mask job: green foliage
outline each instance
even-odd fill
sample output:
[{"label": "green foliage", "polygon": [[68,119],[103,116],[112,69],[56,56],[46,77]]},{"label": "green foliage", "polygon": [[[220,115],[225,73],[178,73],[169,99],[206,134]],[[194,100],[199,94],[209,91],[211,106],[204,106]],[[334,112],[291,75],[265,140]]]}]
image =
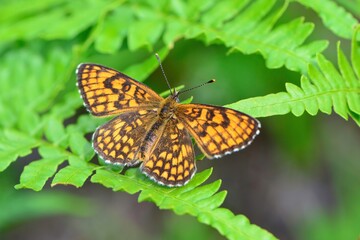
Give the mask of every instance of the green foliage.
[{"label": "green foliage", "polygon": [[[79,216],[87,216],[91,211],[89,202],[82,198],[72,196],[69,194],[44,191],[36,194],[32,193],[8,191],[2,183],[1,187],[2,191],[0,194],[0,204],[3,209],[2,214],[0,214],[0,233],[11,227],[13,225],[24,221],[42,217],[63,214]],[[71,207],[76,204],[77,208]]]},{"label": "green foliage", "polygon": [[[288,69],[305,72],[307,63],[313,61],[314,55],[327,47],[327,41],[315,41],[303,44],[313,30],[313,24],[304,22],[302,18],[295,19],[287,23],[275,26],[289,4],[286,0],[282,6],[278,7],[275,0],[260,0],[252,1],[236,0],[220,2],[214,0],[210,1],[159,1],[155,4],[150,1],[131,1],[122,3],[121,1],[64,1],[51,2],[46,6],[39,3],[28,11],[25,19],[20,22],[16,20],[25,13],[14,11],[16,4],[9,4],[5,11],[13,11],[15,15],[4,17],[5,26],[0,33],[0,37],[5,42],[18,39],[28,39],[39,38],[48,40],[72,38],[78,33],[95,24],[93,32],[85,46],[94,41],[96,50],[103,53],[114,53],[125,44],[125,36],[129,50],[134,51],[143,47],[152,50],[154,45],[159,41],[170,47],[174,45],[175,41],[181,38],[189,39],[198,38],[209,44],[214,43],[222,43],[232,51],[240,51],[247,54],[259,52],[265,57],[268,68],[278,68],[285,65]],[[37,23],[42,21],[46,18],[55,23],[51,28]],[[77,11],[83,4],[87,7],[82,11]],[[29,27],[33,31],[26,31]]]},{"label": "green foliage", "polygon": [[352,12],[355,16],[359,17],[360,15],[360,8],[358,6],[360,5],[360,1],[358,0],[351,1],[343,0],[337,0],[340,4],[344,6],[348,11]]},{"label": "green foliage", "polygon": [[330,61],[320,54],[317,57],[318,67],[314,65],[310,64],[308,70],[308,77],[302,75],[300,87],[296,86],[295,84],[289,83],[285,85],[287,92],[282,92],[261,97],[258,97],[242,100],[227,106],[236,109],[240,109],[246,112],[250,111],[253,116],[258,117],[262,117],[285,114],[291,112],[296,116],[301,116],[305,111],[314,116],[320,111],[328,114],[332,113],[332,107],[336,113],[347,120],[349,114],[360,127],[360,81],[359,68],[360,58],[359,49],[356,43],[354,34],[352,49],[352,55],[353,69],[340,48],[340,42],[338,45],[338,62],[340,74]]},{"label": "green foliage", "polygon": [[[338,71],[330,61],[320,53],[329,45],[326,40],[308,40],[314,28],[314,23],[305,22],[303,17],[284,21],[282,17],[291,1],[258,0],[254,1],[238,0],[227,1],[203,0],[196,1],[166,0],[154,2],[149,0],[117,1],[90,0],[32,1],[30,5],[24,0],[16,2],[8,0],[3,3],[0,12],[0,51],[2,62],[0,70],[1,87],[0,104],[0,172],[4,171],[15,161],[30,155],[34,160],[24,167],[17,189],[28,188],[40,192],[50,179],[52,187],[60,184],[82,187],[86,179],[117,191],[122,191],[132,194],[139,193],[139,201],[151,201],[161,209],[168,209],[177,214],[188,214],[196,217],[198,221],[212,226],[229,239],[276,239],[273,235],[253,224],[244,215],[234,215],[230,210],[220,207],[226,196],[226,191],[219,191],[221,180],[203,184],[211,174],[211,169],[198,173],[187,186],[179,188],[168,188],[156,185],[145,177],[136,169],[129,169],[122,173],[122,168],[115,171],[91,161],[95,156],[90,143],[84,136],[107,120],[94,118],[86,114],[74,114],[83,105],[75,86],[74,67],[83,60],[110,58],[115,55],[118,62],[128,62],[128,66],[120,70],[142,82],[159,66],[151,52],[156,49],[163,60],[180,39],[196,39],[208,44],[219,44],[227,47],[229,52],[238,51],[247,54],[261,53],[268,68],[285,68],[301,73],[300,87],[292,83],[287,83],[285,92],[242,100],[228,106],[258,117],[266,117],[291,113],[300,117],[305,111],[312,115],[317,115],[319,111],[329,114],[333,108],[336,113],[347,120],[349,116],[360,126],[360,51],[357,41],[357,34],[353,32],[351,65],[338,45]],[[350,38],[353,26],[357,23],[354,17],[331,1],[325,0],[315,3],[309,1],[297,0],[301,4],[310,7],[323,19],[325,25],[337,35],[346,38]],[[68,119],[76,115],[75,123],[65,124]],[[137,55],[134,61],[128,56]],[[145,49],[147,54],[140,53]],[[191,98],[184,101],[191,102]]]},{"label": "green foliage", "polygon": [[29,137],[22,135],[16,131],[6,130],[1,131],[0,146],[1,151],[0,154],[1,161],[0,162],[0,171],[4,171],[11,163],[16,160],[20,157],[25,156],[31,153],[31,149],[37,145],[35,140]]},{"label": "green foliage", "polygon": [[218,207],[223,203],[226,195],[225,191],[217,192],[221,184],[220,180],[205,185],[201,185],[211,174],[212,170],[209,169],[195,175],[194,179],[190,183],[183,187],[179,188],[169,188],[157,185],[140,173],[138,169],[130,169],[123,175],[102,169],[96,171],[96,174],[91,177],[91,181],[95,183],[99,183],[116,191],[125,191],[131,194],[139,192],[139,202],[146,201],[152,201],[161,209],[169,209],[173,211],[177,214],[189,214],[195,216],[201,222],[212,226],[229,239],[275,239],[271,234],[254,225],[250,224],[248,219],[241,215],[234,215],[230,210]]},{"label": "green foliage", "polygon": [[[297,1],[303,5],[312,9],[317,12],[317,13],[327,27],[335,34],[339,36],[344,38],[351,39],[352,37],[352,28],[355,28],[358,22],[354,17],[343,8],[332,1],[326,0],[317,1],[303,0],[293,0]],[[357,8],[355,2],[353,9],[358,12],[360,9],[357,5]],[[352,4],[349,1],[348,4]],[[359,41],[360,37],[357,38]]]}]

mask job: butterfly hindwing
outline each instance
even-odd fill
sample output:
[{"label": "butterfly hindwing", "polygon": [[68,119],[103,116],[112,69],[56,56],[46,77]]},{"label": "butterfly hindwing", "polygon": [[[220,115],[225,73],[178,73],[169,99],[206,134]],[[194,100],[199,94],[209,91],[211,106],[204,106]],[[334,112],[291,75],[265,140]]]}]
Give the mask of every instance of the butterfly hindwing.
[{"label": "butterfly hindwing", "polygon": [[145,85],[113,69],[95,64],[89,64],[86,63],[78,65],[76,73],[78,79],[77,84],[85,105],[89,112],[96,116],[108,116],[117,114],[128,111],[131,111],[138,108],[145,109],[156,107],[162,99],[158,94]]},{"label": "butterfly hindwing", "polygon": [[136,165],[141,159],[139,155],[140,148],[144,141],[144,137],[151,126],[152,119],[156,118],[156,111],[150,110],[141,110],[136,112],[128,112],[121,114],[105,124],[99,127],[95,132],[93,136],[93,147],[100,157],[105,160],[106,163],[130,166]]},{"label": "butterfly hindwing", "polygon": [[194,159],[194,154],[193,145],[190,136],[182,123],[175,119],[172,119],[168,121],[163,133],[153,151],[150,155],[149,158],[144,161],[140,168],[141,171],[160,184],[168,186],[181,186],[187,183],[192,177],[196,170]]},{"label": "butterfly hindwing", "polygon": [[184,104],[178,106],[177,116],[194,138],[202,151],[208,158],[217,158],[229,153],[240,150],[248,146],[259,133],[260,124],[257,120],[246,114],[227,108],[202,104]]}]

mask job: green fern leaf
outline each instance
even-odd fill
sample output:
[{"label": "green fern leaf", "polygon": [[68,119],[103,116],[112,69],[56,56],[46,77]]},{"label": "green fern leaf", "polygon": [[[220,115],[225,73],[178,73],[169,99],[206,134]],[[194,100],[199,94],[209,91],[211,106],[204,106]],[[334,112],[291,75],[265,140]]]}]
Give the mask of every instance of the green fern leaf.
[{"label": "green fern leaf", "polygon": [[[187,15],[188,21],[184,21],[183,17],[175,16],[167,12],[160,14],[145,7],[139,8],[141,13],[146,12],[146,16],[152,19],[160,19],[166,23],[163,40],[168,46],[172,46],[175,40],[183,37],[188,38],[199,38],[203,40],[207,43],[218,42],[222,42],[233,51],[237,50],[247,54],[255,53],[259,51],[266,59],[268,67],[277,68],[284,65],[291,70],[300,70],[305,73],[307,63],[311,62],[314,54],[322,51],[328,44],[324,41],[319,41],[308,44],[312,47],[301,45],[313,30],[313,25],[308,23],[303,23],[303,19],[297,19],[289,23],[274,28],[275,24],[287,7],[287,4],[278,9],[274,7],[276,1],[271,1],[257,0],[247,4],[243,1],[235,1],[219,2],[215,3],[200,15],[195,13],[191,17]],[[148,44],[144,42],[136,46],[139,48]],[[129,38],[137,38],[132,36],[129,32]],[[194,16],[200,17],[194,20]],[[314,44],[318,48],[313,48]]]},{"label": "green fern leaf", "polygon": [[70,135],[69,140],[69,145],[71,152],[78,156],[82,159],[87,160],[85,161],[90,161],[93,156],[94,156],[94,152],[92,150],[91,145],[85,138],[81,132],[72,130],[69,134]]},{"label": "green fern leaf", "polygon": [[329,115],[333,108],[336,113],[345,119],[350,116],[360,125],[359,117],[360,113],[360,91],[359,68],[359,48],[356,43],[356,38],[357,30],[354,34],[352,48],[352,68],[341,49],[338,43],[338,63],[340,72],[336,69],[334,65],[321,54],[317,55],[317,61],[319,68],[310,64],[308,70],[309,78],[303,75],[300,87],[290,83],[285,84],[287,92],[282,92],[275,94],[271,94],[263,97],[259,97],[243,100],[226,106],[241,110],[257,117],[262,117],[274,115],[282,115],[291,112],[296,116],[302,115],[305,111],[312,115],[316,115],[319,110]]},{"label": "green fern leaf", "polygon": [[[358,41],[357,43],[355,36],[354,38],[353,36],[352,43],[352,47],[351,58],[353,65],[354,71],[357,77],[360,78],[360,49]],[[360,30],[360,25],[358,25],[355,30],[355,34],[354,36],[358,35],[357,34]]]},{"label": "green fern leaf", "polygon": [[[43,59],[29,47],[29,50],[22,49],[15,51],[10,51],[2,57],[2,64],[3,68],[0,69],[0,77],[7,80],[2,82],[1,89],[4,94],[0,95],[0,120],[1,127],[10,128],[20,128],[29,132],[35,131],[31,134],[35,134],[39,129],[41,121],[37,116],[39,112],[43,113],[49,109],[59,91],[65,84],[68,79],[59,76],[56,72],[64,72],[69,62],[69,53],[58,48],[51,48]],[[20,121],[29,118],[29,121]],[[11,81],[11,79],[16,79],[19,81]]]},{"label": "green fern leaf", "polygon": [[58,149],[53,147],[40,147],[39,150],[40,155],[43,157],[41,160],[34,161],[25,167],[23,172],[20,178],[20,183],[15,186],[16,189],[25,188],[32,189],[36,191],[40,191],[44,186],[47,180],[54,175],[57,170],[58,166],[67,159],[67,155]]},{"label": "green fern leaf", "polygon": [[[10,2],[3,7],[1,12],[5,12],[5,15],[2,28],[0,34],[2,41],[10,41],[18,39],[30,39],[38,37],[45,39],[66,39],[71,38],[95,23],[102,13],[99,9],[107,10],[107,6],[111,5],[111,1],[86,1],[87,8],[83,8],[84,1],[79,1],[71,2],[62,0],[60,1],[53,1],[46,4],[46,5],[38,3],[34,7],[30,8],[26,14],[22,11],[18,11],[19,6],[28,6],[27,2],[14,4]],[[51,22],[53,27],[49,28],[44,22]],[[15,9],[11,15],[7,14],[6,13],[10,9]]]},{"label": "green fern leaf", "polygon": [[214,182],[206,185],[202,185],[208,178],[213,170],[209,169],[196,174],[192,180],[186,186],[179,188],[168,188],[157,185],[140,173],[138,169],[128,169],[124,175],[103,169],[98,169],[91,179],[92,182],[101,184],[116,191],[125,191],[131,194],[140,192],[139,201],[149,201],[153,202],[161,209],[169,209],[178,214],[189,214],[197,217],[199,221],[212,226],[229,239],[275,239],[275,237],[269,233],[255,225],[250,224],[249,220],[245,216],[239,215],[234,215],[230,210],[218,207],[222,204],[226,195],[226,191],[217,192],[221,184],[220,180]]},{"label": "green fern leaf", "polygon": [[60,184],[63,185],[71,185],[77,187],[77,188],[82,187],[85,182],[90,176],[96,168],[97,167],[92,165],[88,164],[83,166],[75,165],[70,165],[63,168],[59,171],[57,173],[52,181],[51,185],[52,187]]},{"label": "green fern leaf", "polygon": [[294,0],[301,4],[312,9],[318,13],[324,23],[331,31],[339,36],[344,38],[351,39],[352,35],[353,28],[359,23],[352,15],[343,8],[338,5],[332,1],[328,0],[313,1],[307,0]]},{"label": "green fern leaf", "polygon": [[[248,54],[253,54],[259,52],[265,57],[267,66],[271,68],[278,68],[284,66],[289,69],[305,73],[307,64],[314,61],[314,55],[327,48],[327,41],[315,41],[303,44],[314,29],[313,23],[305,23],[302,17],[278,26],[278,21],[288,7],[288,0],[281,6],[274,0],[265,0],[245,1],[241,0],[217,1],[198,1],[194,2],[176,1],[163,1],[155,4],[151,1],[109,1],[95,0],[86,2],[86,8],[82,9],[83,1],[70,1],[50,2],[47,11],[44,11],[44,5],[38,3],[25,14],[20,11],[19,15],[25,15],[21,21],[16,21],[18,15],[4,13],[3,18],[4,23],[0,33],[1,42],[7,42],[15,40],[40,38],[49,40],[60,39],[68,39],[78,35],[87,29],[92,28],[89,36],[81,50],[85,51],[91,44],[95,42],[95,49],[103,53],[114,53],[123,46],[126,37],[128,48],[132,51],[145,47],[150,51],[160,44],[164,44],[170,49],[180,38],[191,39],[202,39],[206,44],[221,43],[229,48],[229,52],[238,51]],[[335,11],[337,17],[347,19],[342,25],[333,23],[328,24],[339,32],[343,25],[353,21],[346,12]],[[16,4],[6,3],[4,9],[14,9]],[[52,23],[52,28],[41,23],[45,20]],[[332,6],[326,13],[333,9]],[[328,19],[328,14],[323,18]]]},{"label": "green fern leaf", "polygon": [[32,151],[31,149],[37,146],[40,143],[33,138],[13,130],[7,129],[0,131],[0,172],[4,171],[9,165],[20,157],[25,156],[31,153]]},{"label": "green fern leaf", "polygon": [[164,24],[160,22],[157,20],[151,20],[146,19],[138,21],[137,21],[132,24],[129,29],[128,36],[128,41],[129,49],[132,51],[144,46],[148,48],[149,51],[152,51],[152,47],[157,41],[160,37],[164,28]]},{"label": "green fern leaf", "polygon": [[[159,64],[156,60],[152,53],[149,57],[148,55],[147,58],[139,64],[135,64],[131,66],[130,66],[123,72],[130,76],[139,81],[143,82],[154,70],[158,68]],[[165,59],[169,52],[169,48],[164,47],[160,49],[159,49],[158,53],[161,59]]]},{"label": "green fern leaf", "polygon": [[335,2],[337,2],[341,5],[345,7],[348,11],[352,12],[356,17],[360,16],[360,8],[358,7],[360,3],[360,1],[358,0],[351,1],[343,0],[338,0]]},{"label": "green fern leaf", "polygon": [[49,118],[47,121],[47,122],[44,133],[47,140],[55,144],[55,145],[59,145],[64,147],[67,146],[68,142],[68,137],[66,133],[65,129],[61,121],[60,120],[53,117],[49,117]]},{"label": "green fern leaf", "polygon": [[64,94],[62,99],[58,99],[51,107],[49,115],[57,119],[65,119],[70,117],[74,115],[77,109],[81,106],[83,106],[83,102],[81,98],[79,97],[79,93],[75,91],[70,91],[72,92],[66,93]]},{"label": "green fern leaf", "polygon": [[[3,94],[0,95],[0,127],[1,131],[0,144],[1,155],[0,162],[0,171],[4,170],[14,161],[18,158],[30,154],[33,148],[43,145],[43,140],[44,128],[47,136],[57,142],[57,144],[63,128],[61,121],[53,118],[47,118],[45,114],[48,105],[54,100],[54,93],[58,92],[58,88],[61,84],[65,84],[64,79],[56,75],[55,69],[63,73],[65,67],[68,62],[65,52],[57,48],[49,49],[47,56],[42,58],[29,47],[27,50],[22,49],[15,51],[11,51],[4,55],[0,75],[3,80],[1,86]],[[46,100],[44,105],[44,99],[46,95]],[[17,82],[12,80],[17,78]],[[43,117],[39,116],[41,112]]]},{"label": "green fern leaf", "polygon": [[134,17],[132,13],[129,9],[123,8],[116,8],[113,12],[107,19],[104,23],[103,27],[98,36],[95,40],[95,48],[104,53],[113,53],[120,49],[127,35],[128,31],[128,26],[130,22],[132,22]]}]

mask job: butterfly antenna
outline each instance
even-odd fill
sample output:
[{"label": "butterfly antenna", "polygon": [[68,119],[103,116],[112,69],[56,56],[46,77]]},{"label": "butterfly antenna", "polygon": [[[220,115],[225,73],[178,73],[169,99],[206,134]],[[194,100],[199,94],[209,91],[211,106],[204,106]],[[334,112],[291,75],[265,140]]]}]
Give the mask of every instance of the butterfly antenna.
[{"label": "butterfly antenna", "polygon": [[155,55],[158,61],[163,74],[167,84],[170,90],[171,95],[172,95],[174,94],[167,78],[163,69],[159,55],[156,53],[155,54]]},{"label": "butterfly antenna", "polygon": [[197,88],[201,87],[210,83],[214,83],[215,81],[215,79],[212,79],[207,82],[201,84],[197,86],[193,87],[189,89],[187,89],[183,91],[178,92],[177,95],[178,96],[183,93],[190,91]]}]

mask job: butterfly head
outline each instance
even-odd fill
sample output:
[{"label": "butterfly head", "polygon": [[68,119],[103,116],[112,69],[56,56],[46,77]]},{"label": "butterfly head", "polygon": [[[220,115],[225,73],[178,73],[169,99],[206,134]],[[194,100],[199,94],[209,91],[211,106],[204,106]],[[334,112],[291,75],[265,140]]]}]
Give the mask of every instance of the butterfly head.
[{"label": "butterfly head", "polygon": [[172,95],[171,94],[172,99],[176,102],[180,102],[179,97],[178,97],[180,92],[175,90],[174,88],[174,91]]}]

